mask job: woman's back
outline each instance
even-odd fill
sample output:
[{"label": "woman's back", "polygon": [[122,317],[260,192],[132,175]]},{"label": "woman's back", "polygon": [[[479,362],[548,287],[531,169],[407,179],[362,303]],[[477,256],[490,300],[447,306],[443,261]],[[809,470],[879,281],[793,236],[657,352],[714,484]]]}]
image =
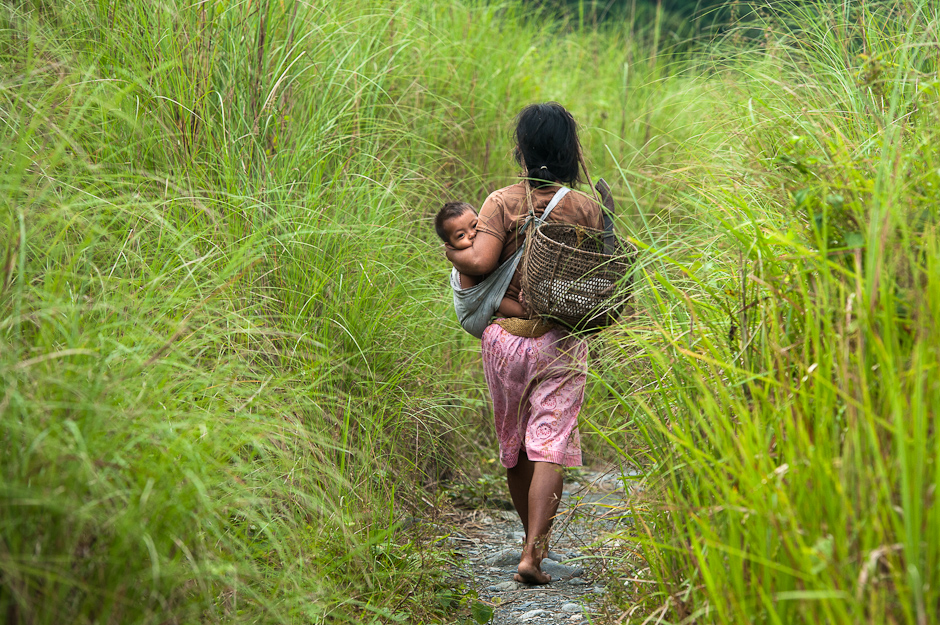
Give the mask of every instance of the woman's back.
[{"label": "woman's back", "polygon": [[[499,262],[504,263],[525,241],[525,233],[519,234],[519,230],[525,222],[529,209],[526,197],[526,182],[522,182],[494,191],[485,201],[479,213],[477,231],[496,237],[503,245]],[[603,215],[601,207],[593,198],[576,191],[567,194],[552,211],[548,221],[572,223],[599,230],[603,228]],[[532,189],[532,203],[536,217],[540,217],[560,186],[553,185]],[[505,296],[518,302],[521,285],[521,272],[517,270],[510,283]]]}]

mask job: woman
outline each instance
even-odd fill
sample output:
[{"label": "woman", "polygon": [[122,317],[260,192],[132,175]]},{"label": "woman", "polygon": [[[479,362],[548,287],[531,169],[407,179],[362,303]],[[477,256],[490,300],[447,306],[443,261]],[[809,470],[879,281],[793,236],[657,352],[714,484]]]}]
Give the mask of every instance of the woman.
[{"label": "woman", "polygon": [[[515,580],[531,584],[547,584],[552,578],[541,570],[541,562],[548,552],[548,534],[562,494],[564,466],[580,466],[581,456],[577,417],[583,401],[586,375],[586,344],[558,327],[498,320],[487,327],[482,338],[483,369],[493,402],[502,465],[507,468],[507,479],[513,504],[523,523],[526,539]],[[540,216],[561,185],[570,186],[580,182],[580,147],[575,120],[562,106],[554,103],[528,105],[517,117],[515,158],[523,167],[526,180],[491,193],[481,208],[472,248],[447,251],[447,256],[461,274],[487,275],[524,244],[525,236],[518,233],[529,211],[528,191],[535,214]],[[603,226],[602,209],[594,200],[576,191],[565,195],[549,216],[549,221],[563,221],[601,230]],[[513,277],[505,297],[520,302],[521,268]]]}]

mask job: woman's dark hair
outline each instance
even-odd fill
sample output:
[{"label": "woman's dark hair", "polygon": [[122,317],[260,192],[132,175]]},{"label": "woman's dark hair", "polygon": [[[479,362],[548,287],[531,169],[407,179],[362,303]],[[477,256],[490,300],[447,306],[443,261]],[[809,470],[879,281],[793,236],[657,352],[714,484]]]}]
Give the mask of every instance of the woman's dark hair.
[{"label": "woman's dark hair", "polygon": [[471,204],[464,202],[446,202],[437,214],[434,223],[436,232],[441,239],[448,244],[448,235],[445,226],[446,222],[459,216],[470,210],[475,210]]},{"label": "woman's dark hair", "polygon": [[562,106],[554,101],[526,106],[518,115],[515,133],[516,146],[513,152],[517,162],[525,167],[524,177],[534,180],[572,184],[580,182],[580,154],[581,148],[577,133],[577,125],[572,115]]}]

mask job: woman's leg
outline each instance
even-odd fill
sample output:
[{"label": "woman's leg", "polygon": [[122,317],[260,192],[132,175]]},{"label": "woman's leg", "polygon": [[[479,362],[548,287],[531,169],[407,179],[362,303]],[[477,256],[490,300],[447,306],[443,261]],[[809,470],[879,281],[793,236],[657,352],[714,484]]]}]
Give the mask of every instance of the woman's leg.
[{"label": "woman's leg", "polygon": [[507,478],[514,505],[523,523],[527,535],[515,580],[531,584],[544,584],[551,581],[551,576],[541,571],[541,563],[548,553],[549,532],[561,498],[563,486],[563,470],[560,465],[549,462],[532,462],[523,451],[516,466],[507,470]]},{"label": "woman's leg", "polygon": [[522,522],[527,540],[529,535],[529,494],[533,476],[534,463],[529,461],[523,449],[515,466],[507,469],[507,481],[513,505]]}]

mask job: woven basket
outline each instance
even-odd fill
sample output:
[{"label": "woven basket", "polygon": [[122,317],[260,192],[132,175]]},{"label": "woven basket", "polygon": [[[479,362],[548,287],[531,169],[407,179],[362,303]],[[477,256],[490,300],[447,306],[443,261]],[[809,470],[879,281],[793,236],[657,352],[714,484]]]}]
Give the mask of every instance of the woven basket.
[{"label": "woven basket", "polygon": [[544,223],[527,236],[526,247],[522,261],[522,288],[526,303],[535,316],[564,326],[576,331],[598,330],[613,323],[629,304],[631,297],[631,267],[638,251],[632,244],[615,239],[613,253],[605,253],[604,232],[570,223]]}]

